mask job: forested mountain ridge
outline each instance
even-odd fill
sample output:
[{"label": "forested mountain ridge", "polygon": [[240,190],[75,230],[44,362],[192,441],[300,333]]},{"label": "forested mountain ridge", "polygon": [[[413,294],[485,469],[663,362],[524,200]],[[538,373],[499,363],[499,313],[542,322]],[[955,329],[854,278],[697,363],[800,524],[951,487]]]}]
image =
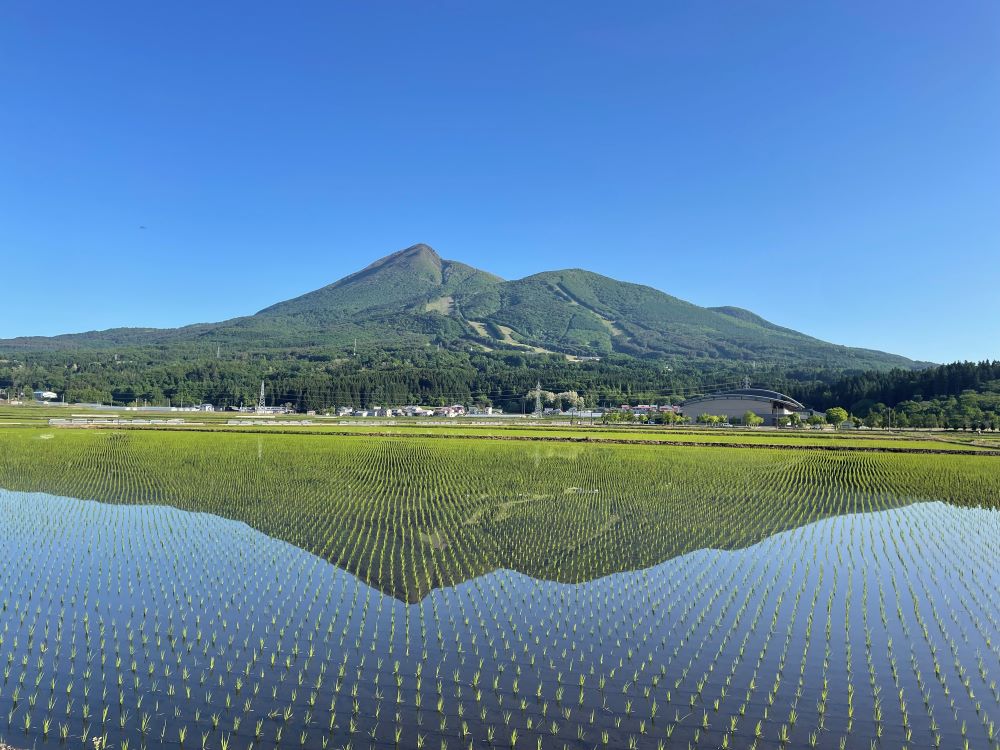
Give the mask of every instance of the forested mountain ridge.
[{"label": "forested mountain ridge", "polygon": [[221,347],[257,352],[351,349],[356,344],[391,351],[417,350],[430,346],[453,351],[490,351],[564,355],[569,358],[600,357],[619,354],[642,358],[742,361],[779,360],[788,366],[828,367],[847,370],[918,368],[925,364],[889,353],[832,344],[774,324],[738,307],[703,308],[645,285],[622,282],[581,269],[544,272],[511,282],[459,262],[442,259],[430,246],[419,244],[389,255],[334,283],[291,300],[280,302],[251,315],[217,323],[202,323],[174,329],[125,328],[52,337],[28,337],[0,340],[0,353],[151,347],[180,356],[195,349],[203,353]]}]

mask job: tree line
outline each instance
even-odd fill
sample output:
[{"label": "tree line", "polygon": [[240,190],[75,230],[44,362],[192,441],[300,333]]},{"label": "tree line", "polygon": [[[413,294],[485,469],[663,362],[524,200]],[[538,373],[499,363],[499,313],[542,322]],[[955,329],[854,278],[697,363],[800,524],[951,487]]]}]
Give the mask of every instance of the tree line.
[{"label": "tree line", "polygon": [[788,393],[818,409],[838,404],[847,406],[850,414],[869,427],[977,429],[1000,429],[1000,360],[977,362],[958,362],[916,371],[896,369],[882,372],[877,371],[848,374],[829,382],[821,382],[790,384]]},{"label": "tree line", "polygon": [[133,347],[109,349],[0,354],[0,389],[10,396],[47,388],[69,402],[114,404],[189,405],[211,402],[216,408],[256,405],[262,380],[268,405],[288,405],[298,410],[323,410],[341,406],[479,404],[514,412],[533,410],[535,385],[540,382],[546,402],[563,407],[614,407],[624,404],[680,404],[689,396],[738,387],[744,377],[751,374],[755,385],[781,391],[818,410],[843,405],[852,416],[875,428],[891,423],[900,427],[1000,428],[1000,361],[960,362],[922,370],[847,372],[823,366],[786,368],[765,365],[752,369],[741,360],[641,358],[613,354],[598,361],[575,362],[558,355],[509,352],[368,349],[357,355],[337,348],[254,352],[223,358],[205,356],[204,351]]}]

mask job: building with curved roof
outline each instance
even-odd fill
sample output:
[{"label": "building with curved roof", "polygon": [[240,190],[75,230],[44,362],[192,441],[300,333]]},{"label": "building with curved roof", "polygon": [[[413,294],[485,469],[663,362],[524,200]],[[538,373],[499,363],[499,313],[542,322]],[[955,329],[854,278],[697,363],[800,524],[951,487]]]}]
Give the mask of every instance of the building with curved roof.
[{"label": "building with curved roof", "polygon": [[743,388],[696,397],[686,400],[682,406],[682,413],[694,420],[701,414],[723,415],[732,420],[740,420],[748,410],[765,420],[764,424],[774,426],[779,417],[792,415],[806,410],[805,406],[791,397],[772,390],[756,388]]}]

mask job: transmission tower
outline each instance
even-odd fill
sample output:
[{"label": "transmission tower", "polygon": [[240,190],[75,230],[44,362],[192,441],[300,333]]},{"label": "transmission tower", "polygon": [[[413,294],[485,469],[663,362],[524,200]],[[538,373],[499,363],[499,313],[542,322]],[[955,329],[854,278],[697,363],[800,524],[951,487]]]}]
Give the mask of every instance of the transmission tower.
[{"label": "transmission tower", "polygon": [[751,387],[751,382],[750,377],[746,376],[743,381],[743,385],[744,389],[750,389]]},{"label": "transmission tower", "polygon": [[538,416],[542,415],[543,411],[542,406],[540,379],[536,385],[535,410],[535,415]]},{"label": "transmission tower", "polygon": [[256,408],[257,413],[264,413],[266,410],[265,398],[264,387],[264,382],[262,379],[261,384],[259,399],[257,409]]}]

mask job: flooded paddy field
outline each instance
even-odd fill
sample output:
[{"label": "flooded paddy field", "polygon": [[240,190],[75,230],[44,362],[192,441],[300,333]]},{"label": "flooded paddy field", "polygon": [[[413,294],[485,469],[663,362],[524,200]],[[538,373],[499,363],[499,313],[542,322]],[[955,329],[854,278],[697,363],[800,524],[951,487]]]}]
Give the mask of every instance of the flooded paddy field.
[{"label": "flooded paddy field", "polygon": [[1000,714],[1000,462],[987,456],[916,456],[628,446],[542,446],[383,439],[35,432],[0,435],[0,634],[0,735],[15,747],[106,747],[737,748],[996,748]]}]

